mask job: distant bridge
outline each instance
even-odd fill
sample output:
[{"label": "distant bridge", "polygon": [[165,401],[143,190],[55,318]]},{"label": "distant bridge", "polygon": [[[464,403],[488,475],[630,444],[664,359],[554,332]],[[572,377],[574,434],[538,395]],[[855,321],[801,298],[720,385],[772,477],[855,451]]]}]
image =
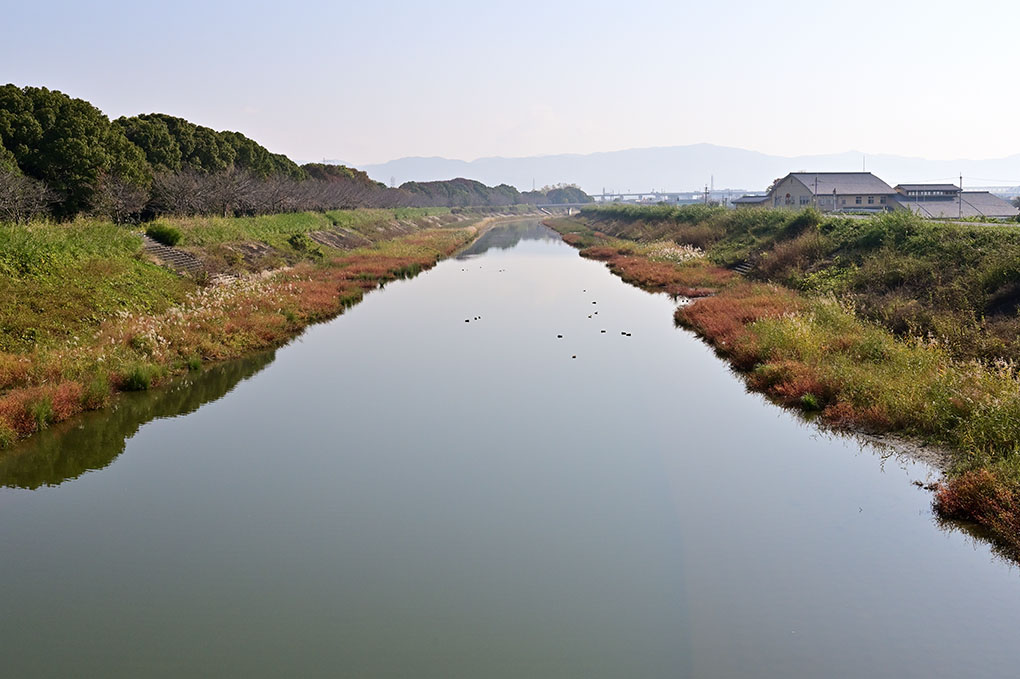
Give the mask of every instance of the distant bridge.
[{"label": "distant bridge", "polygon": [[672,192],[650,191],[646,192],[627,193],[605,192],[591,196],[598,202],[641,202],[658,203],[662,202],[678,204],[704,202],[704,192]]},{"label": "distant bridge", "polygon": [[545,204],[541,204],[535,205],[536,208],[543,209],[573,208],[591,207],[594,203],[590,202],[579,202],[577,203],[567,203]]}]

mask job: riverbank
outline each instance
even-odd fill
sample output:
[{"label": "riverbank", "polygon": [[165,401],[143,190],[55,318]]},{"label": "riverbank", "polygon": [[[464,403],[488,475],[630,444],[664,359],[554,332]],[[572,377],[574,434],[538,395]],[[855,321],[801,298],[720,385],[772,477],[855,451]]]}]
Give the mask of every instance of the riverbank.
[{"label": "riverbank", "polygon": [[[965,232],[931,233],[925,226],[882,217],[860,224],[824,223],[816,213],[771,212],[725,213],[697,206],[693,209],[631,208],[584,211],[580,217],[547,222],[585,256],[604,261],[621,279],[643,288],[696,299],[676,310],[675,322],[696,332],[743,375],[748,387],[838,429],[904,436],[948,449],[953,455],[944,467],[945,479],[935,488],[935,508],[942,517],[974,521],[989,531],[1002,552],[1015,560],[1020,554],[1020,467],[1016,452],[1020,442],[1020,387],[1013,364],[1004,356],[984,360],[958,352],[958,338],[907,332],[899,334],[871,319],[874,309],[861,310],[855,303],[877,291],[862,285],[845,295],[832,281],[852,266],[876,273],[896,255],[895,237],[913,229],[913,242],[902,247],[899,264],[923,265],[919,250],[930,258],[941,253],[932,243],[954,241],[958,252],[969,242],[996,242],[996,233],[966,233],[980,227],[951,227]],[[857,261],[849,261],[850,251],[826,241],[837,228],[847,230],[836,237],[893,239],[889,247],[860,248]],[[999,250],[1009,250],[1017,235],[1005,232]],[[722,264],[741,264],[748,276],[739,275]],[[816,281],[815,285],[790,285],[793,279]],[[826,253],[838,261],[836,265],[823,261]],[[909,293],[899,288],[901,300]]]},{"label": "riverbank", "polygon": [[[285,343],[310,324],[332,318],[387,281],[416,275],[470,243],[491,222],[514,217],[493,211],[409,210],[361,210],[229,219],[206,218],[163,220],[182,235],[179,248],[204,266],[195,276],[180,276],[146,254],[138,233],[109,223],[83,220],[65,224],[0,225],[0,297],[10,301],[0,309],[0,449],[79,413],[109,406],[118,392],[150,389],[176,374],[200,369],[205,363],[244,356]],[[210,274],[219,274],[214,285]]]}]

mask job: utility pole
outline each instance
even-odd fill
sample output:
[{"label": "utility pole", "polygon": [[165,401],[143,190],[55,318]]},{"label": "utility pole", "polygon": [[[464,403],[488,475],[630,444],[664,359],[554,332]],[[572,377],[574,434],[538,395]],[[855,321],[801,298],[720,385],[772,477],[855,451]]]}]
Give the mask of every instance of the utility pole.
[{"label": "utility pole", "polygon": [[817,173],[815,177],[814,186],[813,201],[816,208],[818,207],[818,176]]},{"label": "utility pole", "polygon": [[704,197],[704,204],[708,206],[709,200],[709,186],[705,184]]},{"label": "utility pole", "polygon": [[962,219],[963,188],[963,176],[961,171],[959,182],[959,187],[958,206],[959,204],[958,218]]}]

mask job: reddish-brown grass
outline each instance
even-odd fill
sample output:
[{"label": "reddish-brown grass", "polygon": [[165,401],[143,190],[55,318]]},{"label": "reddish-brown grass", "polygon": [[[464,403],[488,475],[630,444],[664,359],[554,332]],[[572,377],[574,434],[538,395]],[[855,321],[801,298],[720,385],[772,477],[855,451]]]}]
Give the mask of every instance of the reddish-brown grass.
[{"label": "reddish-brown grass", "polygon": [[355,278],[362,278],[376,280],[389,280],[395,277],[395,273],[415,262],[410,258],[395,257],[363,253],[365,254],[351,255],[335,260],[336,265],[342,267],[348,276]]},{"label": "reddish-brown grass", "polygon": [[888,413],[878,404],[862,407],[843,401],[826,406],[822,414],[823,419],[834,427],[855,431],[862,431],[876,433],[887,432],[893,429],[893,423]]},{"label": "reddish-brown grass", "polygon": [[[428,230],[381,243],[373,248],[350,252],[324,265],[304,262],[266,279],[246,279],[229,288],[209,288],[180,307],[159,315],[114,316],[103,322],[90,345],[69,347],[47,356],[0,354],[0,446],[8,444],[10,435],[27,437],[49,422],[60,422],[84,410],[105,406],[111,391],[127,388],[133,364],[151,366],[155,379],[185,368],[194,357],[213,360],[234,358],[283,343],[308,324],[333,317],[361,299],[365,293],[384,282],[426,270],[469,240],[469,231]],[[81,383],[64,376],[81,375],[81,366],[108,365],[109,378],[92,372],[97,384],[86,390]],[[115,359],[119,368],[109,365]]]},{"label": "reddish-brown grass", "polygon": [[20,436],[27,436],[37,431],[37,423],[31,411],[31,406],[45,396],[46,389],[42,387],[30,387],[11,391],[0,398],[0,424],[4,424]]},{"label": "reddish-brown grass", "polygon": [[[0,427],[6,426],[20,436],[28,436],[49,422],[61,422],[83,411],[82,397],[83,389],[80,383],[72,381],[66,381],[56,385],[48,385],[14,389],[0,397]],[[45,413],[45,420],[40,422],[40,412]]]},{"label": "reddish-brown grass", "polygon": [[31,359],[27,356],[22,356],[14,354],[0,353],[0,391],[25,384],[29,381],[32,370],[32,364]]},{"label": "reddish-brown grass", "polygon": [[622,254],[626,254],[630,251],[611,246],[592,246],[582,249],[580,252],[581,256],[591,259],[605,261],[613,259]]},{"label": "reddish-brown grass", "polygon": [[[1001,419],[974,425],[1012,436],[1011,422],[1016,419],[1008,408],[1009,391],[999,395],[989,393],[989,383],[975,372],[956,381],[960,367],[919,359],[912,348],[892,348],[893,340],[879,341],[862,325],[853,332],[838,324],[820,329],[809,324],[814,316],[803,317],[794,324],[756,322],[806,312],[809,301],[788,288],[750,283],[705,265],[677,267],[624,252],[607,240],[581,251],[584,256],[608,262],[611,270],[623,279],[650,290],[660,290],[687,283],[704,291],[718,290],[717,294],[677,309],[676,322],[695,331],[746,374],[749,386],[786,405],[821,411],[820,418],[835,427],[854,431],[924,433],[938,436],[954,418],[968,418],[983,408],[1000,408]],[[941,517],[973,522],[987,531],[1008,557],[1020,562],[1020,475],[1008,439],[997,457],[984,460],[957,451],[967,471],[950,473],[936,488],[935,509]],[[811,231],[776,245],[766,254],[752,258],[758,274],[779,282],[806,272],[826,246],[818,232]],[[943,346],[1007,342],[1018,321],[1003,325],[1003,338],[972,333],[965,317],[947,322]],[[603,227],[612,234],[643,241],[671,238],[679,242],[695,242],[679,233],[683,227],[632,222],[624,228]],[[905,379],[915,377],[905,372],[920,366],[942,365],[938,372],[928,375],[932,393],[901,393],[890,381],[900,369]],[[882,304],[885,327],[904,332],[916,326],[925,306],[912,299],[913,307],[896,310],[897,318],[889,318],[890,304]],[[783,337],[780,328],[815,332],[812,336]],[[592,244],[592,233],[583,233],[567,242]],[[712,239],[707,229],[699,235],[704,248]],[[1005,398],[1007,405],[990,407],[989,400]],[[874,371],[853,361],[874,361]],[[802,341],[807,352],[793,350]]]},{"label": "reddish-brown grass", "polygon": [[53,421],[63,421],[82,411],[83,407],[83,388],[81,384],[75,381],[66,381],[56,386],[51,393],[51,402],[53,413]]},{"label": "reddish-brown grass", "polygon": [[745,283],[741,283],[715,295],[677,309],[675,319],[678,324],[693,330],[712,344],[719,352],[729,356],[740,369],[749,370],[765,358],[758,350],[753,337],[748,330],[748,325],[765,318],[775,318],[802,311],[804,303],[794,292],[777,286]]},{"label": "reddish-brown grass", "polygon": [[986,468],[967,472],[936,485],[935,508],[942,517],[976,522],[989,530],[998,544],[1015,559],[1020,555],[1020,493],[1014,484],[999,478],[990,470]]},{"label": "reddish-brown grass", "polygon": [[749,375],[748,382],[753,389],[764,392],[787,405],[797,404],[804,396],[811,395],[821,403],[827,402],[836,394],[836,388],[821,376],[816,369],[802,362],[789,360],[767,362]]},{"label": "reddish-brown grass", "polygon": [[[635,254],[632,248],[618,245],[594,245],[580,250],[582,256],[607,263],[611,271],[625,281],[646,290],[690,297],[702,297],[712,294],[736,280],[734,272],[700,262],[679,264],[670,262],[653,261],[644,256]],[[575,239],[564,238],[568,243],[575,244]]]}]

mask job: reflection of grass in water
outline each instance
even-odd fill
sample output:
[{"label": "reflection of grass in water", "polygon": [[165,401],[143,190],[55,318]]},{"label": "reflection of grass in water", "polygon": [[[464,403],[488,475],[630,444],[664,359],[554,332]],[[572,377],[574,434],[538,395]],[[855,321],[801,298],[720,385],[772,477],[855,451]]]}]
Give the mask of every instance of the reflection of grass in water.
[{"label": "reflection of grass in water", "polygon": [[[935,487],[935,509],[942,517],[975,521],[988,531],[1002,553],[1020,562],[1020,387],[1012,342],[991,337],[989,328],[974,334],[959,333],[958,315],[977,317],[1006,300],[1015,314],[1020,238],[1007,230],[932,224],[901,214],[881,215],[859,223],[807,211],[799,213],[733,211],[679,221],[680,211],[663,220],[655,210],[602,211],[574,220],[558,220],[552,225],[585,256],[604,261],[623,279],[650,290],[689,285],[717,291],[715,295],[676,310],[676,322],[698,333],[743,372],[750,387],[785,405],[814,413],[831,426],[877,433],[890,432],[944,445],[952,452],[945,479]],[[756,283],[695,260],[681,266],[652,261],[646,247],[667,239],[706,247],[711,262],[748,265],[750,274],[771,283]],[[906,323],[908,330],[900,328],[903,314],[875,320],[874,303],[887,297],[932,316],[934,325]],[[701,218],[700,226],[716,230],[714,243],[691,243],[684,230]],[[954,290],[942,300],[929,292]],[[854,255],[851,268],[840,257]],[[796,284],[798,291],[775,283]]]},{"label": "reflection of grass in water", "polygon": [[52,426],[0,456],[0,486],[34,489],[46,485],[56,485],[79,476],[88,471],[105,468],[124,450],[125,442],[144,424],[155,419],[186,414],[229,393],[235,385],[259,372],[272,361],[276,352],[267,352],[248,359],[233,361],[215,365],[200,373],[191,373],[156,391],[125,394],[117,398],[114,407],[101,412],[90,413],[69,423]]},{"label": "reflection of grass in water", "polygon": [[227,285],[217,285],[193,290],[179,303],[160,312],[123,310],[102,320],[97,331],[76,338],[68,345],[47,349],[38,347],[29,355],[7,354],[0,348],[0,447],[7,447],[19,437],[28,437],[53,423],[62,422],[86,409],[103,407],[111,391],[143,391],[169,376],[192,370],[202,362],[235,358],[282,344],[309,324],[336,316],[385,281],[416,275],[463,246],[475,233],[468,229],[429,229],[342,253],[326,261],[304,262],[271,275],[249,275]]}]

